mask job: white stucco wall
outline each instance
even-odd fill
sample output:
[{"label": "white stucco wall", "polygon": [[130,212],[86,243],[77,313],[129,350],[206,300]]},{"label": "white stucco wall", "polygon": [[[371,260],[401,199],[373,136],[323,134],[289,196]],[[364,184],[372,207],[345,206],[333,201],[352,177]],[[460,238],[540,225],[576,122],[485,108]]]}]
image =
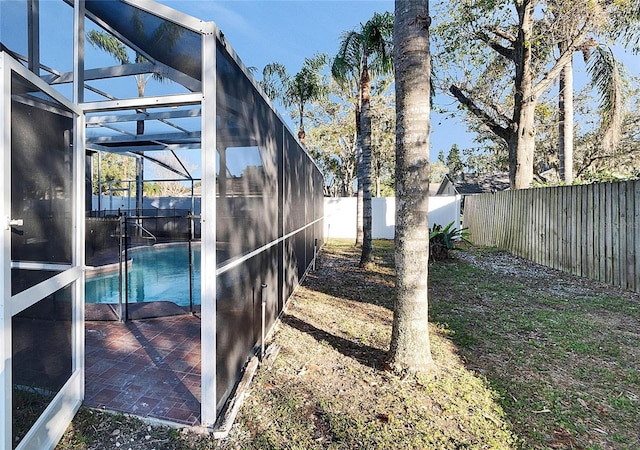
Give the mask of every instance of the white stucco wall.
[{"label": "white stucco wall", "polygon": [[[324,211],[325,215],[324,228],[325,238],[356,238],[356,213],[357,201],[355,197],[342,198],[324,197]],[[393,239],[395,228],[395,198],[372,198],[372,234],[374,239]],[[431,196],[429,200],[429,226],[431,227],[435,224],[446,225],[453,221],[456,228],[460,228],[460,196]]]}]

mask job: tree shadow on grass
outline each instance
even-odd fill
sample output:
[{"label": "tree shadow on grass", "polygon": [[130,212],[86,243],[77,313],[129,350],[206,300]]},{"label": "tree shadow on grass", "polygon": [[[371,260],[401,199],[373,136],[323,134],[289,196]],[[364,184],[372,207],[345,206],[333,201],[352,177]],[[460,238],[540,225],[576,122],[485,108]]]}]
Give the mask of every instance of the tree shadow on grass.
[{"label": "tree shadow on grass", "polygon": [[319,342],[325,342],[343,355],[354,359],[363,365],[376,369],[382,369],[386,355],[386,351],[370,346],[357,343],[339,336],[337,336],[308,323],[290,314],[283,314],[281,322],[309,335]]},{"label": "tree shadow on grass", "polygon": [[[337,265],[333,256],[326,256],[321,254],[317,270],[313,272],[308,273],[303,284],[307,289],[325,294],[334,297],[357,302],[371,304],[383,307],[389,310],[393,310],[393,298],[395,282],[395,276],[378,270],[368,270],[357,266],[357,260],[344,258]],[[325,264],[331,260],[331,264]]]}]

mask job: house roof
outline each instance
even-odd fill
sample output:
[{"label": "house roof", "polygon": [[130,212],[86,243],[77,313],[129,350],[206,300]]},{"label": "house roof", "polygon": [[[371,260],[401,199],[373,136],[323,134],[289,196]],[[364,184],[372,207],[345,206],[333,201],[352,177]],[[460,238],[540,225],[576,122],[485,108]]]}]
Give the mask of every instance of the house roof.
[{"label": "house roof", "polygon": [[480,175],[468,174],[463,174],[455,179],[453,179],[446,174],[441,184],[437,193],[442,194],[445,190],[448,184],[452,184],[458,194],[464,195],[495,192],[510,189],[509,177],[508,173],[499,173],[497,174],[484,174]]}]

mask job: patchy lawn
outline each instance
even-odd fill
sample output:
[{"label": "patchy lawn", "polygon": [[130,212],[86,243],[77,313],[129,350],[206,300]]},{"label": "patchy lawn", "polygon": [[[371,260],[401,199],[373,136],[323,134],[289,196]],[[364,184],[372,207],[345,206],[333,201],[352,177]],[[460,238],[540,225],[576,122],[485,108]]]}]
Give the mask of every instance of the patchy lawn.
[{"label": "patchy lawn", "polygon": [[382,369],[390,338],[394,284],[392,242],[375,241],[376,264],[369,270],[357,268],[358,254],[350,241],[332,240],[323,248],[317,270],[311,273],[293,298],[272,340],[281,350],[276,360],[258,370],[254,383],[228,439],[220,442],[190,432],[149,426],[133,419],[81,409],[58,449],[247,449],[284,448],[291,449],[416,448],[439,449],[471,448],[514,449],[521,448],[632,449],[640,447],[640,296],[542,267],[498,251],[483,249],[456,251],[452,260],[430,266],[430,303],[432,352],[436,364],[433,373],[417,378],[400,378]]}]

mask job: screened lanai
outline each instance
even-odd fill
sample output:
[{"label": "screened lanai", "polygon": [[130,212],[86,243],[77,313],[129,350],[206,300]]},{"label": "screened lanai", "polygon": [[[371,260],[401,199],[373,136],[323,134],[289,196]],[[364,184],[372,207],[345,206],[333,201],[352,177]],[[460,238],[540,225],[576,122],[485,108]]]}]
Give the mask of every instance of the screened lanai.
[{"label": "screened lanai", "polygon": [[[2,196],[0,212],[5,221],[2,236],[2,318],[0,393],[3,400],[0,428],[0,445],[4,448],[53,448],[85,397],[85,388],[95,381],[85,377],[85,325],[89,303],[102,295],[84,290],[95,270],[103,265],[117,267],[118,299],[110,303],[118,321],[146,320],[128,317],[128,307],[146,300],[134,296],[164,279],[148,279],[146,270],[130,275],[141,259],[134,253],[136,245],[167,260],[177,258],[159,256],[167,243],[189,247],[189,258],[184,261],[190,282],[170,282],[161,299],[173,304],[177,290],[189,283],[190,314],[196,314],[200,324],[199,424],[213,430],[247,362],[259,348],[311,264],[322,241],[322,175],[215,26],[149,0],[18,0],[0,3],[0,135],[2,139]],[[121,46],[125,56],[116,60],[89,37],[96,32]],[[130,171],[118,178],[106,173],[105,161],[117,161],[115,172],[128,165]],[[175,196],[157,189],[164,183],[180,188],[179,208]]]}]

